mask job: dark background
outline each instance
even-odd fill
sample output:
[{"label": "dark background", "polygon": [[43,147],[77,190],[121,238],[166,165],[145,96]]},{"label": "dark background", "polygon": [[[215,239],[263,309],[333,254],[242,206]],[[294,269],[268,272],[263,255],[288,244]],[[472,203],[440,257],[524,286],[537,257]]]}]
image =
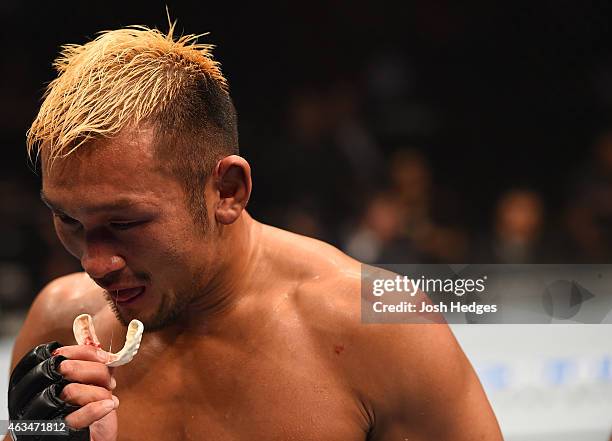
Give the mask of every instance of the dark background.
[{"label": "dark background", "polygon": [[[238,111],[242,153],[253,166],[254,192],[249,209],[258,220],[326,240],[363,260],[529,262],[572,261],[608,261],[612,234],[612,177],[612,138],[609,133],[612,98],[612,6],[607,2],[465,2],[422,0],[393,5],[385,2],[325,1],[271,3],[249,2],[167,2],[171,17],[178,20],[178,33],[211,33],[200,41],[216,44],[215,56],[220,60]],[[0,130],[3,144],[0,239],[0,285],[18,288],[0,288],[0,308],[25,308],[37,290],[53,277],[80,268],[57,244],[42,204],[37,200],[38,178],[31,172],[25,153],[25,133],[35,115],[45,86],[54,76],[51,63],[63,43],[85,43],[100,31],[138,23],[167,30],[165,2],[12,2],[1,3],[2,27]],[[394,197],[402,192],[391,170],[400,156],[408,163],[404,192],[425,187],[427,196]],[[510,220],[500,227],[500,209],[508,196],[518,192],[518,203],[507,209]],[[535,212],[535,219],[522,226],[511,220]]]}]

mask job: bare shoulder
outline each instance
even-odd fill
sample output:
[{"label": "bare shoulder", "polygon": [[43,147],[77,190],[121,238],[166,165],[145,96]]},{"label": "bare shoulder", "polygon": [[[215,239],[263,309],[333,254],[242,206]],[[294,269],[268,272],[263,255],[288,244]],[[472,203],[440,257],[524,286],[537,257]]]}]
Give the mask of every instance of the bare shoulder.
[{"label": "bare shoulder", "polygon": [[360,326],[360,289],[361,263],[352,258],[330,244],[314,239],[271,227],[266,227],[265,259],[274,270],[276,280],[288,281],[292,288],[293,307],[300,317],[303,325],[309,327],[315,335],[322,337],[353,332]]},{"label": "bare shoulder", "polygon": [[76,316],[85,312],[94,314],[106,305],[100,293],[101,289],[92,281],[86,273],[74,273],[56,279],[47,284],[37,296],[31,306],[24,323],[17,337],[13,351],[13,365],[30,349],[39,344],[55,340],[59,341],[63,344],[73,344],[72,323]]},{"label": "bare shoulder", "polygon": [[[307,241],[295,244],[295,255],[302,259],[303,273],[295,293],[295,306],[304,326],[308,327],[320,352],[319,356],[327,359],[330,370],[348,386],[368,414],[380,421],[373,429],[373,439],[448,439],[501,439],[495,417],[474,370],[447,324],[367,324],[361,322],[361,281],[363,265],[330,245]],[[456,437],[455,430],[464,430],[464,437]],[[444,419],[439,416],[442,408],[446,409]],[[440,426],[441,418],[445,424]]]},{"label": "bare shoulder", "polygon": [[50,282],[43,288],[34,301],[30,310],[30,314],[43,314],[46,318],[45,322],[51,323],[60,321],[77,313],[94,311],[105,305],[101,295],[95,295],[101,293],[101,288],[97,286],[85,272],[79,272],[60,277]]}]

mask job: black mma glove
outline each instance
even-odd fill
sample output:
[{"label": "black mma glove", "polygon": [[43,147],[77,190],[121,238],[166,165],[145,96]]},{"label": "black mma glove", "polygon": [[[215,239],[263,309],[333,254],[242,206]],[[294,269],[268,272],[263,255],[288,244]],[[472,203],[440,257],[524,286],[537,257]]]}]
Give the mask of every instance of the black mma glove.
[{"label": "black mma glove", "polygon": [[[62,346],[58,341],[37,346],[24,356],[15,367],[10,378],[8,396],[9,419],[14,424],[22,420],[52,420],[63,423],[66,416],[80,408],[65,402],[59,398],[64,386],[69,383],[58,371],[59,366],[66,358],[60,355],[52,356],[53,351]],[[15,441],[90,441],[89,428],[77,430],[71,429],[66,425],[69,435],[24,435],[15,430],[10,433]]]}]

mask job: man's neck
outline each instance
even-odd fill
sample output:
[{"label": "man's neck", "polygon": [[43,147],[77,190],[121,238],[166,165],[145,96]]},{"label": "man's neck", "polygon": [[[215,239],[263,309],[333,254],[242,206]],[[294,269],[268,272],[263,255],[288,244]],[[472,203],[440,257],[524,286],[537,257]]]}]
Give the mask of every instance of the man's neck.
[{"label": "man's neck", "polygon": [[224,226],[220,234],[219,257],[220,266],[210,280],[206,283],[206,287],[189,305],[186,312],[179,322],[180,327],[195,332],[207,332],[215,324],[223,320],[249,289],[253,287],[257,267],[260,262],[258,255],[260,251],[259,243],[262,229],[262,225],[254,220],[245,210],[236,222],[228,226]]}]

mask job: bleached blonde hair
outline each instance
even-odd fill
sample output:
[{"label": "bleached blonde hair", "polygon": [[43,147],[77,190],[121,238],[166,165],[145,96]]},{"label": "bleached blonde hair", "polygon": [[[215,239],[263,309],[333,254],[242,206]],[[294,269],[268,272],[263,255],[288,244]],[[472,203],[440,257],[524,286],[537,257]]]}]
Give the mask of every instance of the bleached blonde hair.
[{"label": "bleached blonde hair", "polygon": [[[173,152],[161,152],[169,166],[188,186],[200,184],[213,160],[223,154],[237,153],[237,126],[235,110],[229,94],[227,82],[221,71],[219,63],[212,56],[213,45],[198,43],[197,39],[203,35],[188,35],[174,38],[175,23],[171,23],[167,34],[144,26],[133,26],[121,29],[101,32],[94,40],[82,45],[65,45],[53,64],[59,75],[48,85],[39,112],[27,134],[27,147],[30,158],[37,157],[43,152],[45,161],[49,167],[57,158],[65,158],[91,140],[117,135],[122,129],[146,122],[153,122],[162,136],[191,137],[187,142],[175,142]],[[190,163],[185,162],[184,158],[190,158]],[[206,139],[206,146],[200,145]]]},{"label": "bleached blonde hair", "polygon": [[168,34],[143,26],[132,26],[127,28],[103,32],[94,40],[83,45],[67,44],[53,64],[59,75],[48,86],[40,110],[27,135],[27,145],[30,156],[43,145],[50,160],[67,156],[89,140],[100,137],[111,137],[127,126],[140,123],[165,110],[196,75],[202,75],[217,83],[227,92],[227,82],[211,52],[213,45],[197,43],[198,35],[186,35],[174,40],[175,23],[171,23]]}]

